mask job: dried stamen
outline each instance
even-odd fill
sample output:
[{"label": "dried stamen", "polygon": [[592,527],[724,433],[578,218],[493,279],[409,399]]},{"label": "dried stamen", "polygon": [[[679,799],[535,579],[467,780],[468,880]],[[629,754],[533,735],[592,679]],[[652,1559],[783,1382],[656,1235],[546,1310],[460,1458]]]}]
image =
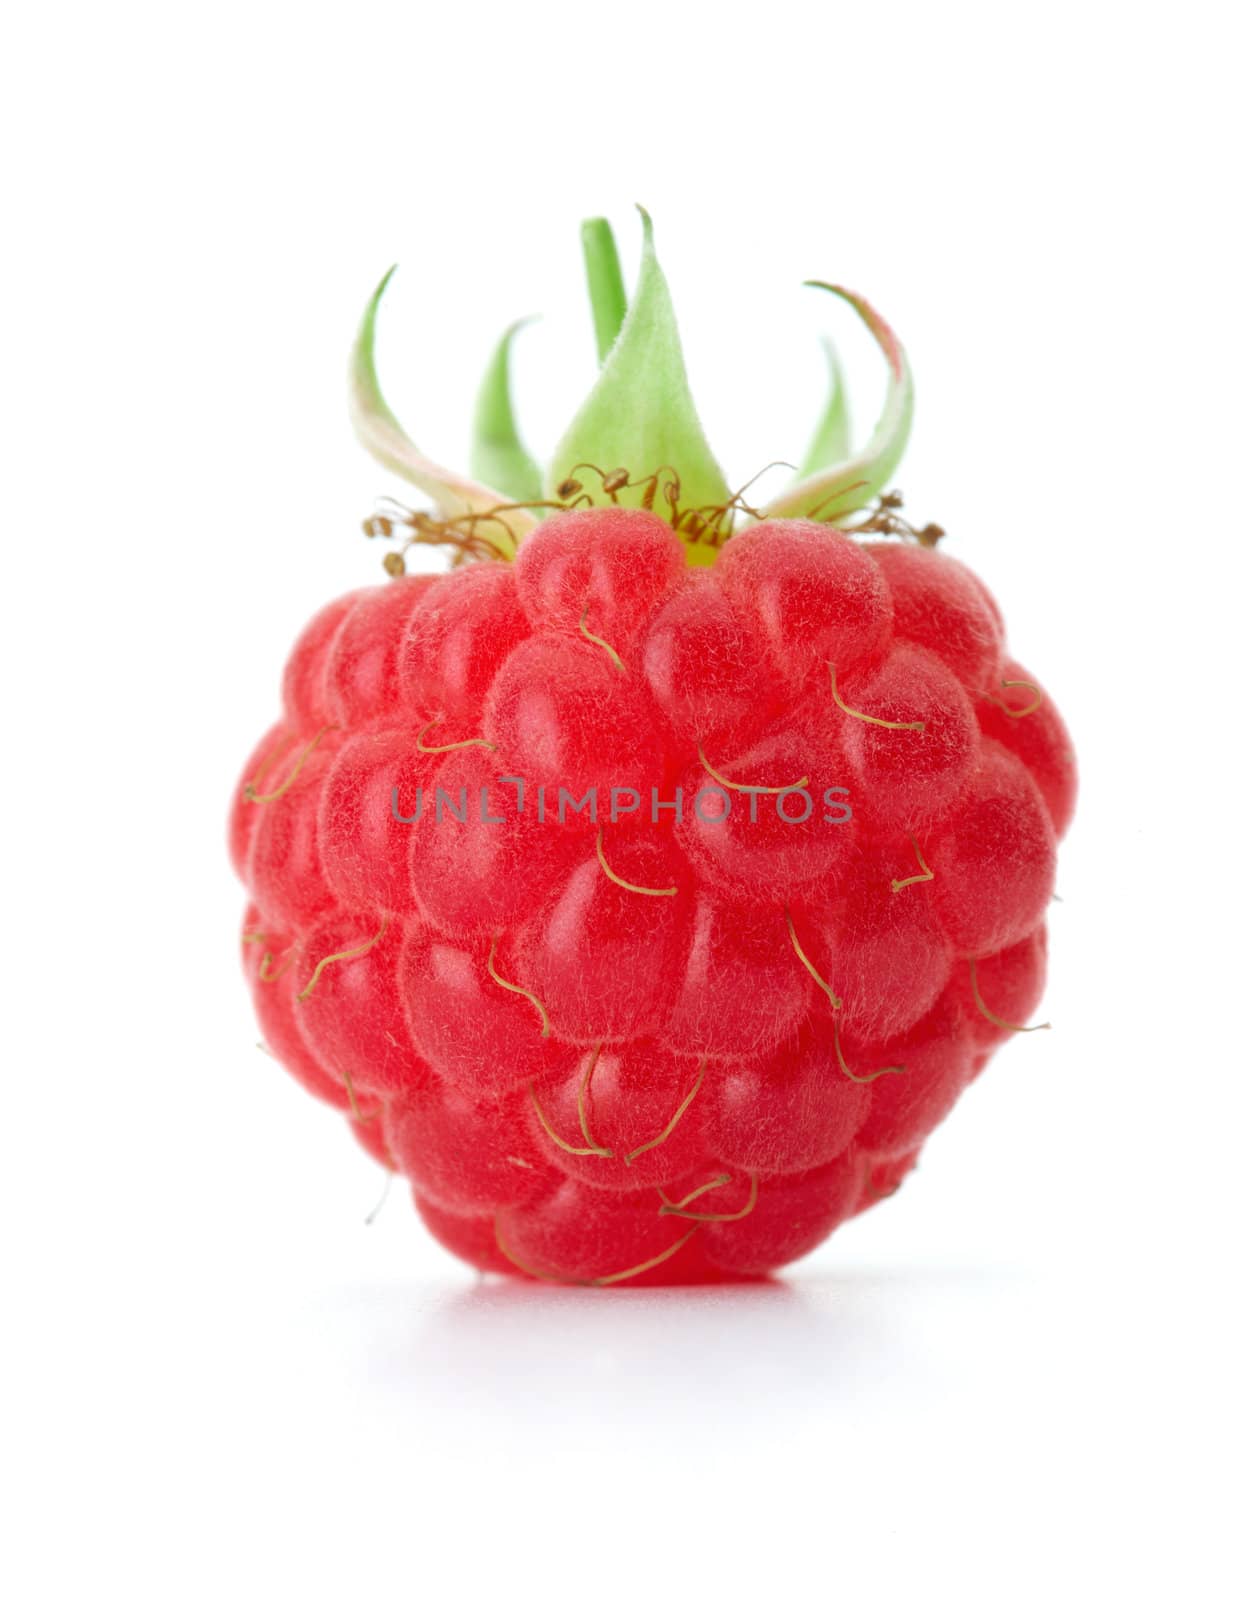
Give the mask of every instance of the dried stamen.
[{"label": "dried stamen", "polygon": [[401,557],[414,544],[451,547],[456,560],[479,557],[511,561],[518,544],[518,535],[508,519],[509,514],[541,507],[561,510],[559,501],[503,502],[480,511],[462,513],[450,518],[437,517],[427,511],[409,508],[391,498],[379,502],[384,508],[364,521],[361,528],[367,537],[392,538],[396,527],[407,533],[402,553],[391,551],[384,557],[383,564],[392,577],[401,577],[406,569]]},{"label": "dried stamen", "polygon": [[494,1215],[495,1243],[504,1256],[523,1273],[546,1282],[579,1287],[607,1287],[632,1278],[650,1270],[668,1260],[682,1248],[699,1228],[696,1222],[664,1251],[633,1267],[599,1277],[587,1279],[574,1278],[546,1273],[532,1267],[513,1254],[502,1237],[500,1219]]},{"label": "dried stamen", "polygon": [[868,723],[882,727],[886,729],[925,732],[925,725],[924,721],[903,722],[889,721],[860,711],[850,706],[841,698],[837,683],[836,664],[828,662],[833,697],[838,707],[846,714]]},{"label": "dried stamen", "polygon": [[805,788],[810,780],[805,775],[792,783],[777,787],[740,783],[726,778],[711,765],[704,752],[701,744],[696,748],[701,763],[708,774],[724,787],[738,792],[777,795]]},{"label": "dried stamen", "polygon": [[933,548],[946,534],[938,524],[929,523],[917,530],[906,519],[898,514],[903,507],[903,496],[900,491],[892,490],[881,495],[873,508],[861,522],[847,521],[842,531],[847,534],[876,533],[895,536],[914,541],[928,548]]},{"label": "dried stamen", "polygon": [[[747,491],[767,472],[778,466],[792,469],[793,463],[778,460],[769,463],[753,475],[723,503],[693,507],[678,520],[675,512],[674,528],[683,539],[691,543],[702,543],[719,549],[731,536],[738,513],[756,522],[766,521],[766,513],[751,505],[746,498]],[[670,499],[668,488],[665,489],[666,500]],[[647,508],[651,509],[651,502],[647,501]],[[676,500],[670,502],[676,507]]]},{"label": "dried stamen", "polygon": [[813,980],[824,992],[828,998],[834,1011],[840,1009],[841,1001],[834,990],[822,977],[806,955],[798,937],[789,907],[785,907],[785,915],[793,949]]},{"label": "dried stamen", "polygon": [[343,1083],[347,1094],[351,1114],[354,1120],[360,1123],[372,1121],[377,1115],[377,1111],[362,1112],[356,1097],[350,1072],[345,1070],[342,1074]]},{"label": "dried stamen", "polygon": [[489,975],[501,988],[521,996],[530,1001],[540,1015],[542,1022],[541,1035],[545,1038],[550,1037],[550,1023],[547,1011],[542,1001],[529,991],[501,977],[495,969],[494,962],[497,945],[496,936],[492,941],[487,964]]},{"label": "dried stamen", "polygon": [[677,1203],[670,1201],[663,1189],[657,1186],[657,1191],[665,1207],[683,1207],[689,1205],[706,1193],[711,1192],[730,1183],[732,1179],[732,1174],[722,1174],[707,1181],[700,1185]]},{"label": "dried stamen", "polygon": [[[624,489],[643,490],[640,502],[644,510],[652,510],[658,492],[662,493],[670,511],[670,524],[679,532],[678,509],[681,492],[680,478],[675,468],[665,464],[641,479],[632,480],[628,469],[620,466],[608,471],[593,463],[581,462],[576,464],[569,475],[556,486],[559,502],[567,502],[571,508],[581,505],[592,507],[595,503],[593,496],[584,492],[578,475],[587,471],[599,479],[599,487],[613,505],[620,504],[617,494]],[[660,481],[663,474],[668,480],[663,486]]]},{"label": "dried stamen", "polygon": [[763,513],[746,506],[744,502],[744,498],[748,490],[764,475],[775,468],[782,467],[794,471],[794,464],[780,459],[769,462],[762,467],[739,488],[731,499],[731,503],[739,504],[744,512],[762,519]]},{"label": "dried stamen", "polygon": [[335,962],[358,958],[367,954],[383,936],[388,926],[388,919],[384,914],[378,932],[371,938],[360,946],[330,954],[319,960],[307,985],[296,997],[298,1002],[303,1002],[312,995],[324,969]]},{"label": "dried stamen", "polygon": [[739,1211],[731,1213],[699,1213],[687,1209],[691,1202],[713,1185],[707,1185],[676,1205],[666,1200],[659,1209],[659,1215],[671,1215],[701,1223],[716,1223],[742,1220],[751,1214],[756,1204],[758,1192],[758,1175],[752,1173],[750,1179],[750,1193],[746,1203]]},{"label": "dried stamen", "polygon": [[1042,704],[1044,697],[1042,689],[1037,685],[1027,680],[1015,680],[1001,679],[1000,684],[1001,688],[1023,687],[1030,691],[1034,697],[1028,705],[1020,708],[1011,708],[997,696],[983,691],[982,697],[996,706],[1010,718],[1017,719],[1033,714]]},{"label": "dried stamen", "polygon": [[251,786],[256,789],[262,781],[264,776],[271,766],[289,750],[296,742],[296,737],[293,733],[279,741],[276,745],[263,759],[246,788]]},{"label": "dried stamen", "polygon": [[692,1086],[660,1134],[625,1155],[624,1159],[628,1167],[638,1157],[665,1142],[672,1133],[697,1094],[702,1084],[708,1063],[705,1059]]},{"label": "dried stamen", "polygon": [[585,1099],[602,1047],[599,1043],[595,1049],[581,1078],[577,1094],[577,1112],[580,1128],[586,1143],[592,1153],[598,1156],[610,1158],[615,1154],[612,1150],[597,1144],[590,1131],[585,1110]]},{"label": "dried stamen", "polygon": [[837,1061],[846,1077],[857,1084],[870,1084],[885,1075],[892,1074],[900,1075],[907,1070],[904,1064],[880,1068],[869,1074],[863,1075],[855,1074],[849,1067],[842,1052],[840,1040],[839,1018],[834,1018],[834,1050]]},{"label": "dried stamen", "polygon": [[284,953],[281,964],[275,970],[270,951],[265,952],[259,965],[258,972],[259,981],[266,983],[274,983],[287,971],[294,962],[297,952],[297,946],[293,943]]},{"label": "dried stamen", "polygon": [[849,497],[856,490],[868,487],[871,480],[865,479],[854,479],[843,484],[822,500],[810,508],[805,514],[806,520],[818,520],[821,513],[841,499]]},{"label": "dried stamen", "polygon": [[394,1174],[392,1169],[387,1168],[383,1188],[377,1201],[364,1220],[366,1226],[371,1226],[384,1207],[392,1188]]},{"label": "dried stamen", "polygon": [[993,1014],[986,1005],[979,991],[975,958],[970,957],[969,963],[972,991],[977,1008],[985,1019],[999,1028],[1012,1032],[1030,1032],[1050,1029],[1051,1024],[1047,1022],[1031,1026],[1014,1024]]},{"label": "dried stamen", "polygon": [[569,1145],[556,1131],[550,1123],[532,1084],[528,1084],[528,1090],[531,1101],[542,1127],[554,1144],[567,1153],[577,1156],[594,1156],[602,1153],[599,1149],[591,1147],[577,1147]]},{"label": "dried stamen", "polygon": [[286,793],[295,782],[309,757],[327,731],[332,731],[332,725],[327,725],[319,730],[305,747],[284,782],[271,792],[264,794],[257,793],[255,782],[246,783],[243,792],[244,799],[249,802],[264,804],[276,800]]},{"label": "dried stamen", "polygon": [[614,646],[588,629],[586,625],[590,602],[585,607],[579,625],[580,631],[585,638],[601,647],[607,652],[619,671],[624,673],[626,669],[625,665]]},{"label": "dried stamen", "polygon": [[437,746],[429,746],[423,743],[424,734],[433,727],[441,724],[444,719],[440,715],[431,720],[421,731],[416,740],[416,748],[422,754],[435,755],[475,746],[486,748],[492,752],[496,752],[496,746],[488,740],[478,737]]},{"label": "dried stamen", "polygon": [[598,830],[596,850],[599,862],[607,877],[619,887],[637,894],[656,897],[673,897],[679,892],[677,887],[656,888],[636,885],[618,876],[607,861],[603,847],[603,824]]},{"label": "dried stamen", "polygon": [[921,871],[920,874],[902,879],[892,881],[891,888],[893,893],[899,892],[904,888],[915,884],[934,880],[934,873],[927,865],[917,841],[912,834],[908,835]]},{"label": "dried stamen", "polygon": [[875,1185],[873,1178],[873,1163],[868,1163],[865,1171],[864,1186],[865,1192],[880,1200],[890,1197],[896,1193],[903,1184],[904,1178],[899,1179],[888,1187],[880,1188]]}]

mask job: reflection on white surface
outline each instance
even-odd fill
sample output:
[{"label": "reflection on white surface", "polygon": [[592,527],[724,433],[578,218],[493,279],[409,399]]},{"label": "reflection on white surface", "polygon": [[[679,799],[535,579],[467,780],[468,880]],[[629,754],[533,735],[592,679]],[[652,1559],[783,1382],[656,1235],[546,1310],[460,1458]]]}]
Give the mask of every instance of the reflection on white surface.
[{"label": "reflection on white surface", "polygon": [[1025,1282],[1004,1274],[943,1268],[934,1273],[825,1275],[730,1287],[669,1290],[574,1290],[488,1279],[439,1293],[427,1305],[419,1292],[392,1287],[333,1298],[321,1308],[346,1342],[363,1328],[360,1380],[397,1395],[430,1426],[512,1432],[537,1450],[530,1437],[544,1429],[562,1436],[584,1426],[611,1429],[630,1437],[660,1435],[677,1450],[705,1441],[722,1416],[727,1434],[797,1428],[809,1417],[838,1421],[878,1404],[878,1395],[916,1393],[919,1404],[953,1391],[966,1370],[975,1377],[992,1369],[989,1355],[966,1351],[965,1307],[977,1306],[967,1336],[990,1344],[991,1321],[1032,1315]]}]

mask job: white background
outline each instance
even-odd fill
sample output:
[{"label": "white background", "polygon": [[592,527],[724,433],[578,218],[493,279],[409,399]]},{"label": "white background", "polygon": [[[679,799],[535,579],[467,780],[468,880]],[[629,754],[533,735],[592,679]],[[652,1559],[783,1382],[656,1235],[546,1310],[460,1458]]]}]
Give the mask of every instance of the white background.
[{"label": "white background", "polygon": [[[4,733],[3,1427],[6,1589],[15,1596],[538,1595],[1215,1595],[1227,1585],[1231,1029],[1229,935],[1235,843],[1225,788],[1231,744],[1229,45],[1214,4],[981,6],[429,7],[48,5],[11,16],[3,51]],[[575,232],[581,216],[609,212],[633,267],[638,199],[653,211],[702,414],[734,481],[802,447],[822,392],[817,333],[836,333],[868,420],[881,394],[878,356],[846,309],[798,287],[821,275],[864,289],[906,340],[919,382],[918,428],[898,483],[1001,598],[1015,650],[1058,696],[1079,746],[1083,796],[1052,914],[1051,1032],[1014,1040],[936,1138],[905,1192],[766,1289],[602,1294],[478,1282],[423,1234],[399,1185],[367,1228],[383,1179],[338,1123],[260,1055],[235,953],[242,899],[221,842],[230,783],[275,709],[280,663],[301,622],[330,595],[380,576],[358,525],[388,481],[349,439],[341,368],[362,301],[391,260],[402,262],[381,330],[385,383],[410,432],[434,454],[462,463],[473,385],[496,331],[521,313],[547,313],[518,348],[518,390],[535,444],[548,450],[590,379],[590,343]]]}]

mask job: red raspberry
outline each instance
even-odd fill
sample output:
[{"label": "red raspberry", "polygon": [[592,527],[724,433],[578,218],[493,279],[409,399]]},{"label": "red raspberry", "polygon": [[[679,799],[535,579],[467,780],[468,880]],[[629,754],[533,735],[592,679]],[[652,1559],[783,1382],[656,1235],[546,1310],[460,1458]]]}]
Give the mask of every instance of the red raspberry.
[{"label": "red raspberry", "polygon": [[[1009,1032],[1024,1029],[1041,994],[1056,844],[1075,803],[1074,761],[1062,721],[1034,678],[1005,656],[1001,618],[979,580],[926,542],[886,542],[909,533],[890,496],[855,530],[853,514],[904,439],[858,459],[858,483],[825,459],[787,510],[730,533],[736,497],[709,502],[657,462],[603,472],[611,505],[578,505],[580,466],[545,497],[562,505],[537,527],[528,511],[404,453],[406,475],[431,479],[439,514],[407,514],[413,535],[498,558],[343,596],[308,624],[285,669],[283,719],[256,746],[232,805],[231,855],[252,897],[242,933],[245,964],[267,1046],[309,1090],[345,1113],[366,1150],[409,1178],[425,1223],[448,1248],[480,1268],[595,1284],[702,1282],[778,1269],[899,1186],[928,1135]],[[904,398],[903,352],[868,307],[853,299],[890,356],[893,401]],[[822,482],[839,528],[802,516]],[[641,328],[638,296],[601,383]],[[639,296],[659,292],[650,255]],[[365,379],[373,316],[357,355]]]}]

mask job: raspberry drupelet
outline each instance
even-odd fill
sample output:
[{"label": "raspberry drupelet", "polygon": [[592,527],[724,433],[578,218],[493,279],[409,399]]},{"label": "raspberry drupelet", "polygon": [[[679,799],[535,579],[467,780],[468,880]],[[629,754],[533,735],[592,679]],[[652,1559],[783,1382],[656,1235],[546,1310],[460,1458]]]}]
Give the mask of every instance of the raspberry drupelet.
[{"label": "raspberry drupelet", "polygon": [[[788,1264],[900,1185],[930,1133],[1009,1034],[1027,1029],[1041,994],[1056,848],[1075,803],[1074,758],[1060,716],[1033,674],[1009,658],[996,605],[973,574],[901,523],[894,495],[864,514],[903,448],[910,389],[903,351],[866,303],[847,295],[879,340],[891,367],[888,406],[871,448],[855,458],[823,438],[799,485],[735,529],[746,502],[712,486],[693,414],[679,406],[655,438],[672,470],[613,433],[612,406],[585,405],[535,506],[432,468],[397,429],[371,373],[374,300],[357,349],[357,385],[367,442],[433,496],[436,511],[376,518],[376,532],[453,545],[463,561],[441,576],[404,575],[333,601],[304,630],[285,668],[282,715],[247,762],[232,806],[232,860],[250,895],[241,949],[268,1048],[308,1090],[344,1114],[367,1151],[409,1180],[423,1220],[444,1246],[478,1268],[571,1283],[694,1283],[762,1275]],[[676,383],[676,345],[655,369],[639,341],[663,288],[648,232],[640,285],[600,376],[654,398]],[[594,299],[621,293],[603,228],[589,234]]]}]

